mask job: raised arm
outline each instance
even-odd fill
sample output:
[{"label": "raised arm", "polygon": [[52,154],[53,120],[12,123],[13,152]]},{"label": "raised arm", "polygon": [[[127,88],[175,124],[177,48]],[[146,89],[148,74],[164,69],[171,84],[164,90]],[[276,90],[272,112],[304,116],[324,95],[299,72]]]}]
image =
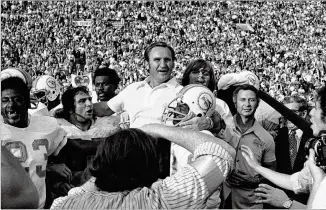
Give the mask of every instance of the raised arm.
[{"label": "raised arm", "polygon": [[244,145],[241,145],[241,148],[242,154],[246,160],[249,166],[253,168],[253,169],[264,177],[278,186],[285,189],[293,191],[293,188],[291,182],[291,175],[290,175],[279,173],[268,168],[264,167],[259,164],[255,158],[253,153],[250,148]]},{"label": "raised arm", "polygon": [[185,129],[175,127],[171,127],[159,124],[149,124],[139,128],[146,132],[156,137],[164,138],[183,147],[192,153],[194,153],[195,149],[201,144],[208,142],[211,142],[217,144],[221,146],[234,158],[235,156],[235,152],[234,148],[224,141],[220,139],[201,132]]}]

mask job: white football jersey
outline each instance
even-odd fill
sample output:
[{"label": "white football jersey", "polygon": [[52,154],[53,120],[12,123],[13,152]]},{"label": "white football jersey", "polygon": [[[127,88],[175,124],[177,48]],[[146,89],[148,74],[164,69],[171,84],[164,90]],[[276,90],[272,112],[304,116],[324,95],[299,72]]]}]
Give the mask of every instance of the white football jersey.
[{"label": "white football jersey", "polygon": [[18,128],[1,122],[1,144],[7,148],[15,157],[17,157],[23,167],[28,172],[31,179],[37,188],[39,195],[39,208],[43,208],[46,196],[46,187],[45,183],[46,169],[48,156],[52,154],[57,155],[61,149],[66,143],[66,133],[58,124],[55,118],[43,116],[29,116],[29,125],[25,128]]},{"label": "white football jersey", "polygon": [[44,103],[39,102],[37,108],[35,109],[28,109],[28,113],[31,115],[36,116],[50,116],[50,114],[47,107]]}]

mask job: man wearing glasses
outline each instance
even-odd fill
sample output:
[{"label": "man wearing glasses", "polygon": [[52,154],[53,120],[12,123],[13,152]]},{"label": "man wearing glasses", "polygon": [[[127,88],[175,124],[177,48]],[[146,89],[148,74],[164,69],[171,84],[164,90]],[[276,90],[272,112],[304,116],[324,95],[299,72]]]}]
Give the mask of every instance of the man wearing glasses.
[{"label": "man wearing glasses", "polygon": [[[303,135],[303,131],[301,130],[289,120],[285,119],[282,124],[281,122],[281,127],[278,132],[278,134],[275,139],[275,153],[276,157],[277,167],[276,171],[281,173],[290,174],[300,171],[303,167],[305,161],[304,152],[304,146],[308,136]],[[307,208],[303,205],[306,205],[308,198],[308,194],[295,194],[291,191],[286,191],[282,189],[275,188],[266,184],[256,187],[256,193],[263,194],[262,198],[259,202],[267,204],[272,206],[272,208]],[[308,115],[308,104],[306,100],[297,95],[285,97],[283,101],[284,105],[292,111],[304,119],[306,119]]]}]

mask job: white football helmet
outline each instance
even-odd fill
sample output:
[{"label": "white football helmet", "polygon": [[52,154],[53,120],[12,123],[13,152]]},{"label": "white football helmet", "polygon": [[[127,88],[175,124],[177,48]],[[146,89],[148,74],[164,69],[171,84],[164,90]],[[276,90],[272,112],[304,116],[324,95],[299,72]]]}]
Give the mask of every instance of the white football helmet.
[{"label": "white football helmet", "polygon": [[48,101],[53,101],[59,96],[60,92],[60,84],[56,81],[54,77],[47,75],[43,75],[35,79],[34,83],[33,81],[32,95],[42,102],[43,103],[47,105]]},{"label": "white football helmet", "polygon": [[32,77],[25,71],[20,69],[14,68],[8,68],[2,71],[1,72],[1,81],[11,77],[17,77],[23,80],[26,84],[28,86],[29,90],[32,88]]},{"label": "white football helmet", "polygon": [[216,105],[216,99],[213,93],[206,87],[202,85],[198,84],[191,84],[186,86],[178,93],[176,98],[171,101],[164,109],[161,121],[168,125],[176,125],[182,121],[188,120],[190,112],[192,112],[198,117],[205,116],[210,117],[213,113],[215,109]]}]

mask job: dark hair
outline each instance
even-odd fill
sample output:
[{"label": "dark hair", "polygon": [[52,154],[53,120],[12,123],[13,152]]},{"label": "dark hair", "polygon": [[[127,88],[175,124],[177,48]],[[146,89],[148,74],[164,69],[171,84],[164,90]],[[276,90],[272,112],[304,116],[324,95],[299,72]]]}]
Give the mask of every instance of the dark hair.
[{"label": "dark hair", "polygon": [[292,96],[288,96],[284,97],[283,102],[283,104],[296,103],[300,104],[299,105],[299,111],[303,111],[308,110],[308,104],[306,100],[298,95],[294,95]]},{"label": "dark hair", "polygon": [[144,57],[147,62],[149,61],[149,54],[152,49],[156,47],[160,47],[167,48],[170,50],[172,56],[172,60],[174,61],[176,60],[175,53],[174,49],[171,46],[164,42],[155,42],[151,44],[147,47],[146,48],[144,53]]},{"label": "dark hair", "polygon": [[121,80],[116,71],[113,69],[106,67],[99,67],[99,68],[95,70],[93,78],[93,84],[95,84],[95,78],[98,76],[108,76],[109,78],[109,82],[115,86],[115,90],[117,88],[119,83]]},{"label": "dark hair", "polygon": [[1,91],[3,91],[7,89],[13,89],[17,90],[21,93],[25,100],[27,104],[27,107],[30,107],[30,91],[28,88],[27,84],[21,79],[17,77],[12,77],[5,79],[1,81]]},{"label": "dark hair", "polygon": [[55,111],[54,116],[56,118],[63,118],[69,121],[70,115],[69,111],[75,111],[75,95],[79,92],[83,92],[87,94],[89,94],[88,88],[84,86],[78,86],[80,87],[71,88],[66,90],[63,94],[61,99],[62,103],[62,108]]},{"label": "dark hair", "polygon": [[317,99],[320,103],[320,107],[322,111],[322,117],[323,117],[322,119],[325,123],[326,121],[326,86],[324,86],[320,88],[317,92]]},{"label": "dark hair", "polygon": [[192,60],[187,66],[184,73],[181,81],[181,85],[185,86],[189,84],[189,76],[192,71],[201,69],[202,68],[207,68],[209,69],[210,79],[208,86],[208,87],[213,93],[216,88],[216,80],[213,68],[211,64],[203,59],[195,59],[197,60]]},{"label": "dark hair", "polygon": [[259,103],[258,91],[253,85],[245,84],[243,85],[241,85],[236,88],[233,92],[233,102],[236,103],[237,97],[238,92],[241,90],[250,90],[254,92]]},{"label": "dark hair", "polygon": [[102,141],[98,148],[95,156],[88,168],[90,174],[96,178],[95,185],[101,190],[109,192],[116,192],[128,190],[132,190],[139,187],[150,187],[154,182],[158,180],[160,171],[160,164],[159,155],[156,148],[157,146],[157,139],[147,134],[139,129],[131,128],[121,130]]}]

